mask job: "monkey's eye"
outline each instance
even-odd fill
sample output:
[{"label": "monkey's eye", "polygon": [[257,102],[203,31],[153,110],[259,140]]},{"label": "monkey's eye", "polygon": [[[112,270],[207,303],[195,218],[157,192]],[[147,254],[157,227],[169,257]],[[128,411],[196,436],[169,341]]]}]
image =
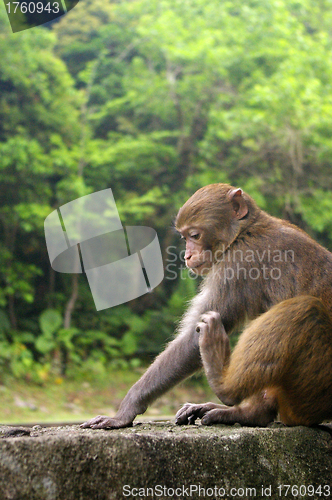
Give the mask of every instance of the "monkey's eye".
[{"label": "monkey's eye", "polygon": [[191,237],[191,238],[195,240],[199,240],[200,236],[200,233],[195,233],[189,236]]}]

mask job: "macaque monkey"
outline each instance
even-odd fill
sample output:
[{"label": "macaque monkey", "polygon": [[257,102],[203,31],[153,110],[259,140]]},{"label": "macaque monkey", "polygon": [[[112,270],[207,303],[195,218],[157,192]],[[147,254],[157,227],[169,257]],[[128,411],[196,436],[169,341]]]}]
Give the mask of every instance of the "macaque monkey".
[{"label": "macaque monkey", "polygon": [[265,426],[279,414],[280,420],[287,425],[313,425],[332,417],[332,321],[322,301],[312,296],[299,296],[284,301],[275,306],[252,322],[241,335],[232,355],[230,355],[229,339],[221,322],[219,313],[210,311],[202,316],[197,328],[200,334],[199,345],[204,369],[211,387],[222,402],[229,406],[211,403],[201,404],[185,404],[177,414],[177,424],[194,423],[197,418],[201,418],[204,425],[215,423],[231,424],[238,422],[244,425],[258,425]]},{"label": "macaque monkey", "polygon": [[[176,424],[190,424],[200,417],[202,424],[224,423],[229,424],[239,423],[250,426],[266,426],[278,416],[287,425],[313,425],[332,417],[332,254],[295,226],[271,216],[259,209],[254,200],[241,189],[225,184],[212,184],[197,190],[180,209],[174,225],[186,242],[185,261],[188,268],[195,274],[204,276],[199,292],[192,301],[180,324],[179,333],[126,395],[115,417],[98,416],[83,424],[82,427],[101,428],[117,428],[130,426],[137,415],[144,413],[150,403],[177,383],[203,367],[211,387],[223,404],[186,404],[177,412]],[[229,347],[228,334],[248,321],[252,321],[244,330],[232,354]]]}]

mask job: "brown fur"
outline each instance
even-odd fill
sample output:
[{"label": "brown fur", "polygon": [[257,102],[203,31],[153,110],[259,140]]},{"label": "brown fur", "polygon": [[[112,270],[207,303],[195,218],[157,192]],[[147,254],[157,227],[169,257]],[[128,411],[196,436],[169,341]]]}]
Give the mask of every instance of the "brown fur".
[{"label": "brown fur", "polygon": [[[205,314],[199,324],[200,334],[200,346],[204,367],[211,386],[222,401],[228,404],[238,404],[252,396],[263,392],[262,402],[266,407],[266,399],[270,399],[271,409],[279,412],[281,420],[288,425],[313,425],[332,417],[332,321],[321,300],[308,296],[300,296],[281,302],[252,322],[241,335],[231,357],[228,338],[216,313]],[[225,415],[229,424],[231,415],[237,422],[247,418],[246,424],[256,425],[255,418],[249,423],[247,412],[253,407],[247,401],[238,407],[226,409],[219,406],[219,413],[214,412],[213,423],[224,422]],[[202,404],[199,413],[208,417],[209,407],[204,414]],[[256,412],[259,411],[259,398],[255,397]],[[186,416],[190,415],[186,407]],[[241,417],[237,414],[242,410]]]},{"label": "brown fur", "polygon": [[[183,317],[178,335],[158,357],[139,381],[132,387],[123,401],[115,418],[99,416],[85,423],[83,427],[102,428],[124,427],[131,424],[136,415],[144,412],[151,402],[181,380],[200,368],[203,363],[212,387],[220,397],[235,403],[247,397],[242,403],[225,409],[211,403],[207,412],[203,405],[185,406],[177,415],[177,423],[191,423],[200,415],[203,423],[218,422],[222,410],[224,423],[238,421],[247,425],[265,425],[273,419],[278,410],[286,424],[303,423],[307,425],[320,421],[329,415],[331,404],[331,385],[329,373],[331,367],[330,320],[332,313],[332,254],[299,229],[287,222],[275,218],[260,210],[250,196],[227,184],[214,184],[203,188],[196,192],[179,211],[175,226],[184,235],[190,248],[185,262],[198,274],[206,274],[200,290]],[[195,330],[203,314],[211,310],[220,313],[219,328],[209,328],[211,336],[215,330],[218,340],[204,347],[202,335]],[[249,319],[254,321],[244,332],[230,361],[227,356],[226,335]],[[197,246],[200,260],[204,249],[212,252],[212,259],[203,271],[195,269],[193,264],[196,235],[191,235],[191,228],[197,228]],[[212,361],[211,353],[220,350],[217,361]],[[224,374],[220,372],[229,361],[229,368]],[[225,329],[220,338],[220,328]]]}]

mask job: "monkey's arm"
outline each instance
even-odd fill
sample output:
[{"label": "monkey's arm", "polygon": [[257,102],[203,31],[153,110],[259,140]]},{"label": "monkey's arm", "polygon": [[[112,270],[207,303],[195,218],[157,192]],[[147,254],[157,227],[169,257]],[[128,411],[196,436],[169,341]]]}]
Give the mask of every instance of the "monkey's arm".
[{"label": "monkey's arm", "polygon": [[94,429],[105,428],[118,428],[130,426],[137,415],[145,412],[149,404],[176,384],[193,373],[201,367],[201,361],[198,342],[199,335],[193,327],[189,330],[181,332],[156,359],[141,378],[129,391],[122,402],[118,411],[114,418],[110,418],[106,416],[98,416],[82,424],[81,427],[85,428],[89,427]]}]

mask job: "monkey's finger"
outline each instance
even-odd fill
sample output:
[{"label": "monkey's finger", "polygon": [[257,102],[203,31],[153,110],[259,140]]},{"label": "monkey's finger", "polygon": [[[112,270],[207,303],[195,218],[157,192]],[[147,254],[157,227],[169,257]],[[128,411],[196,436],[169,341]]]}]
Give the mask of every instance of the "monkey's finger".
[{"label": "monkey's finger", "polygon": [[188,420],[191,415],[193,414],[194,408],[196,405],[188,403],[186,403],[177,413],[175,417],[175,423],[179,425],[184,425],[188,424]]},{"label": "monkey's finger", "polygon": [[207,324],[204,322],[199,322],[198,324],[197,322],[196,328],[196,332],[199,333],[203,333],[207,327]]},{"label": "monkey's finger", "polygon": [[175,424],[178,425],[187,425],[189,421],[187,416],[188,415],[184,414],[179,416],[175,419]]},{"label": "monkey's finger", "polygon": [[177,412],[175,416],[175,420],[177,420],[186,410],[189,406],[189,404],[187,403],[181,407]]},{"label": "monkey's finger", "polygon": [[208,312],[209,313],[205,313],[201,315],[200,320],[202,322],[207,323],[210,317],[210,313]]},{"label": "monkey's finger", "polygon": [[186,403],[176,414],[175,423],[178,425],[187,425],[187,424],[191,425],[195,424],[196,418],[200,418],[200,414],[202,406],[202,405]]},{"label": "monkey's finger", "polygon": [[111,419],[105,419],[100,422],[91,426],[92,429],[107,429],[118,428],[117,422]]},{"label": "monkey's finger", "polygon": [[117,429],[132,426],[132,422],[130,422],[115,418],[108,418],[106,417],[98,423],[91,425],[92,430],[93,429]]},{"label": "monkey's finger", "polygon": [[200,321],[201,321],[210,325],[210,328],[213,325],[215,325],[221,322],[221,318],[220,313],[219,313],[215,311],[209,311],[200,316]]},{"label": "monkey's finger", "polygon": [[220,409],[213,409],[209,411],[208,411],[201,420],[202,425],[206,425],[219,424],[224,422],[224,418],[223,418],[225,414],[229,410],[225,409],[226,410]]},{"label": "monkey's finger", "polygon": [[178,425],[194,425],[197,419],[203,417],[207,410],[204,406],[205,405],[192,405],[191,407],[187,408],[182,412],[181,411],[177,414],[175,422]]},{"label": "monkey's finger", "polygon": [[125,424],[120,421],[121,420],[111,418],[106,416],[98,415],[99,416],[95,417],[88,421],[80,425],[81,428],[91,428],[95,429],[100,428],[116,428],[125,426]]},{"label": "monkey's finger", "polygon": [[79,426],[82,428],[88,428],[92,426],[93,425],[97,424],[103,420],[104,419],[109,417],[99,415],[91,419],[86,422],[83,423]]},{"label": "monkey's finger", "polygon": [[188,425],[195,425],[195,423],[197,419],[197,415],[193,414],[194,415],[190,415],[188,419]]}]

